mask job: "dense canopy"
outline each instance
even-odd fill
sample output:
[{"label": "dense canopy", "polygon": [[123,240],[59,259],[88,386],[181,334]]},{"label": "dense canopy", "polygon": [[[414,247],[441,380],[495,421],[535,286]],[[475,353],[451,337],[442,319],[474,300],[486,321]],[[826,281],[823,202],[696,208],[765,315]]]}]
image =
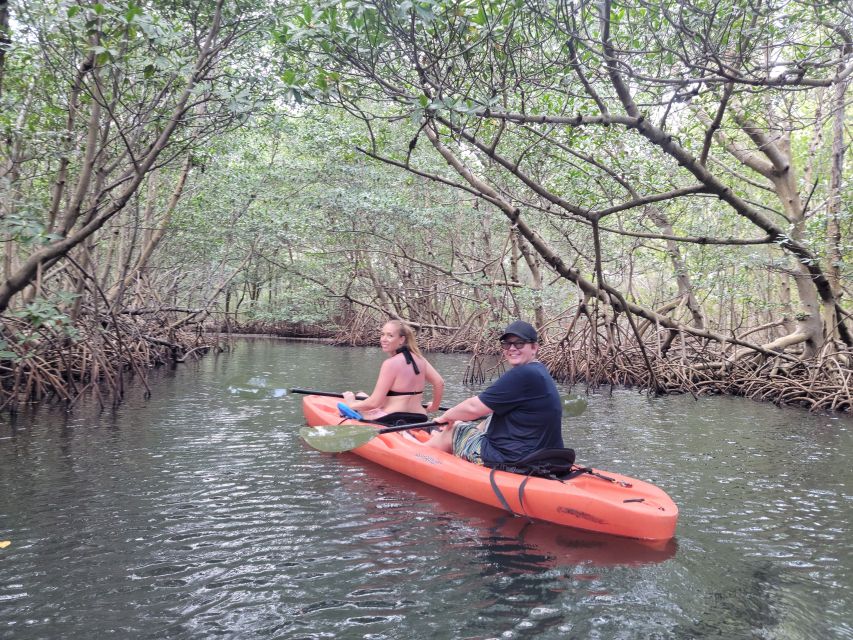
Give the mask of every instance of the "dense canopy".
[{"label": "dense canopy", "polygon": [[88,381],[145,359],[184,358],[187,351],[210,343],[192,328],[234,328],[332,336],[343,342],[370,342],[381,318],[402,317],[420,328],[422,342],[435,349],[491,350],[494,330],[511,317],[529,317],[546,335],[545,357],[555,372],[571,380],[624,382],[665,390],[728,392],[823,407],[848,408],[851,335],[847,299],[850,222],[848,88],[853,65],[850,2],[747,1],[445,2],[69,2],[0,2],[0,98],[3,270],[0,293],[4,390],[18,393],[25,378],[52,390],[64,380]]}]

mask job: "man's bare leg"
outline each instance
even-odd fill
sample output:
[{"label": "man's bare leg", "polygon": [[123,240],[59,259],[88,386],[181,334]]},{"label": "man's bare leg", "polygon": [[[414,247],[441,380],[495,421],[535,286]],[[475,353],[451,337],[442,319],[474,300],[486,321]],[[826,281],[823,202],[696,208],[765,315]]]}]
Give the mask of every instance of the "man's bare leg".
[{"label": "man's bare leg", "polygon": [[443,430],[433,433],[429,440],[423,443],[427,446],[441,450],[449,453],[453,453],[453,437],[454,427],[446,427]]}]

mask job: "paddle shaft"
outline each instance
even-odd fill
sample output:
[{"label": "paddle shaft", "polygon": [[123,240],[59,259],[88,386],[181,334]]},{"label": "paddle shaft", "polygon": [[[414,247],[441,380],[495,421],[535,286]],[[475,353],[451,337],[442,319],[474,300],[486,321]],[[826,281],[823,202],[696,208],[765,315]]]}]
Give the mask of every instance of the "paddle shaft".
[{"label": "paddle shaft", "polygon": [[[298,388],[292,388],[288,390],[290,393],[331,397],[342,398],[344,397],[342,393],[322,391],[318,390]],[[443,411],[447,411],[448,407],[439,406],[439,410]],[[429,405],[425,403],[421,406],[426,407]],[[360,400],[364,398],[356,398]]]},{"label": "paddle shaft", "polygon": [[434,421],[428,421],[428,422],[408,424],[382,428],[377,430],[377,434],[389,433],[407,430],[425,428],[444,425],[445,423]]}]

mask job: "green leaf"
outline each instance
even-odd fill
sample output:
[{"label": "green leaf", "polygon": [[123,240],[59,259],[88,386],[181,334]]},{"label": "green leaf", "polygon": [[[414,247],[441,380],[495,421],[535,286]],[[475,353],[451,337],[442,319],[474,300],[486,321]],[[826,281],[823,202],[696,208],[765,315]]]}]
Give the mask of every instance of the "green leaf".
[{"label": "green leaf", "polygon": [[417,3],[414,8],[418,16],[428,25],[432,24],[435,20],[435,16],[433,13],[431,8],[427,7],[423,7]]},{"label": "green leaf", "polygon": [[133,21],[136,17],[142,15],[143,13],[140,7],[132,3],[131,3],[128,8],[124,15],[126,21],[129,22]]}]

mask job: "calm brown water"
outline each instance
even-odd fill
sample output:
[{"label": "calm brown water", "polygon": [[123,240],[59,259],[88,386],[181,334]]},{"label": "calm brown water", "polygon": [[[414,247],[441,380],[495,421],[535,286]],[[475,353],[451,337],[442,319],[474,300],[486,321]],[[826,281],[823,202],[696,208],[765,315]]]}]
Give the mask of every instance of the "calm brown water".
[{"label": "calm brown water", "polygon": [[[520,520],[424,486],[349,455],[327,455],[308,449],[298,438],[301,397],[283,393],[292,386],[332,390],[370,388],[383,356],[378,349],[351,349],[256,339],[242,341],[234,352],[156,376],[147,402],[138,390],[115,412],[82,407],[73,415],[47,410],[0,421],[0,539],[12,542],[0,552],[0,638],[435,638],[766,639],[853,638],[850,525],[853,502],[853,422],[847,417],[817,416],[736,399],[649,398],[632,390],[591,396],[586,415],[565,421],[564,434],[582,462],[656,482],[672,496],[682,510],[676,540],[662,549]],[[460,385],[466,357],[435,355],[430,358],[448,380],[447,405],[472,393]]]}]

